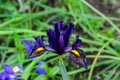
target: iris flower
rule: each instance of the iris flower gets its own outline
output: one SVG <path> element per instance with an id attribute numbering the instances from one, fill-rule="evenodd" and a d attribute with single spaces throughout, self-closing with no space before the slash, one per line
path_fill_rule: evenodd
<path id="1" fill-rule="evenodd" d="M 22 73 L 23 71 L 21 67 L 19 66 L 12 67 L 12 66 L 6 64 L 4 67 L 4 72 L 0 72 L 0 80 L 21 80 L 16 76 L 18 73 Z"/>
<path id="2" fill-rule="evenodd" d="M 46 51 L 45 48 L 43 36 L 39 37 L 35 37 L 34 40 L 35 38 L 35 42 L 26 40 L 23 40 L 22 43 L 27 47 L 25 48 L 28 52 L 28 57 L 26 58 L 33 58 L 39 56 L 45 52 Z"/>
<path id="3" fill-rule="evenodd" d="M 86 57 L 84 53 L 80 48 L 79 50 L 79 47 L 82 43 L 81 39 L 80 41 L 78 34 L 76 37 L 76 39 L 72 45 L 69 45 L 69 41 L 73 31 L 74 25 L 73 23 L 69 23 L 68 25 L 65 25 L 63 21 L 59 21 L 61 22 L 53 22 L 54 26 L 54 29 L 50 29 L 50 28 L 46 31 L 47 33 L 49 45 L 44 44 L 44 42 L 43 37 L 35 37 L 35 41 L 34 42 L 25 40 L 22 41 L 24 45 L 25 45 L 28 52 L 28 58 L 31 58 L 36 57 L 41 55 L 46 51 L 51 51 L 59 55 L 61 55 L 67 52 L 69 52 L 70 56 L 71 59 L 76 63 L 82 66 L 83 67 L 87 68 L 87 64 Z"/>

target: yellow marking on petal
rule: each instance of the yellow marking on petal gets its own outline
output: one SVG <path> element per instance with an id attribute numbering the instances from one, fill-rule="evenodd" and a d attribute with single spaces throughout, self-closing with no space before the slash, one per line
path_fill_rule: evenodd
<path id="1" fill-rule="evenodd" d="M 79 57 L 80 57 L 80 53 L 76 50 L 71 50 L 70 52 Z"/>
<path id="2" fill-rule="evenodd" d="M 20 69 L 18 67 L 14 67 L 13 70 L 13 72 L 16 72 Z"/>
<path id="3" fill-rule="evenodd" d="M 35 52 L 35 53 L 39 53 L 45 49 L 42 47 L 40 47 L 36 49 Z"/>

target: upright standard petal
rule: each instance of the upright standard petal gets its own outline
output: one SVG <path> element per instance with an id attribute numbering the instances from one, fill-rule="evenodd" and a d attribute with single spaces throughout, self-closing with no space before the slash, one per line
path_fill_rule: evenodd
<path id="1" fill-rule="evenodd" d="M 49 46 L 50 47 L 55 51 L 57 50 L 57 44 L 55 36 L 55 34 L 54 30 L 50 29 L 47 29 L 47 34 L 48 38 Z"/>
<path id="2" fill-rule="evenodd" d="M 60 26 L 59 22 L 54 21 L 53 23 L 54 25 L 54 31 L 55 29 L 54 33 L 57 39 L 59 38 L 60 34 Z"/>
<path id="3" fill-rule="evenodd" d="M 69 42 L 70 37 L 72 34 L 72 33 L 74 26 L 72 23 L 68 23 L 70 24 L 66 27 L 68 27 L 66 31 L 64 36 L 65 46 L 67 46 Z"/>
<path id="4" fill-rule="evenodd" d="M 70 22 L 68 26 L 63 24 L 65 23 L 62 21 L 59 22 L 53 22 L 54 26 L 54 30 L 50 29 L 47 29 L 47 32 L 49 44 L 50 45 L 46 46 L 46 49 L 54 52 L 60 55 L 61 55 L 66 52 L 70 49 L 68 45 L 70 37 L 72 33 L 74 25 L 71 23 Z"/>

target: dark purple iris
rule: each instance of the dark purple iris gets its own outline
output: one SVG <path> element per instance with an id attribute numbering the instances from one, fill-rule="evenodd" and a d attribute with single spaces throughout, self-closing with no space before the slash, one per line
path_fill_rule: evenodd
<path id="1" fill-rule="evenodd" d="M 9 65 L 5 65 L 4 68 L 4 72 L 0 72 L 0 80 L 20 80 L 16 75 L 18 72 L 21 73 L 23 72 L 22 68 L 19 66 L 12 67 Z"/>
<path id="2" fill-rule="evenodd" d="M 87 64 L 86 57 L 82 50 L 78 48 L 81 44 L 82 43 L 80 39 L 79 40 L 79 36 L 76 36 L 76 41 L 71 45 L 69 45 L 69 41 L 74 27 L 74 24 L 70 23 L 67 25 L 65 25 L 63 21 L 59 21 L 61 22 L 53 22 L 54 26 L 54 29 L 47 29 L 47 33 L 49 45 L 45 45 L 43 42 L 43 38 L 38 38 L 40 37 L 35 38 L 35 42 L 24 40 L 23 43 L 24 44 L 26 45 L 26 49 L 27 49 L 29 54 L 28 57 L 30 58 L 34 57 L 39 56 L 45 52 L 46 51 L 50 51 L 54 52 L 59 55 L 61 55 L 65 53 L 65 52 L 69 52 L 70 54 L 70 58 L 76 63 L 86 68 L 87 68 Z"/>
<path id="3" fill-rule="evenodd" d="M 73 30 L 74 25 L 71 23 L 70 22 L 68 26 L 63 24 L 65 23 L 63 22 L 55 22 L 53 23 L 54 25 L 54 30 L 52 29 L 47 29 L 48 40 L 49 42 L 49 46 L 46 46 L 46 49 L 54 52 L 60 55 L 61 55 L 65 52 L 70 51 L 72 49 L 71 46 L 68 46 L 69 40 Z"/>

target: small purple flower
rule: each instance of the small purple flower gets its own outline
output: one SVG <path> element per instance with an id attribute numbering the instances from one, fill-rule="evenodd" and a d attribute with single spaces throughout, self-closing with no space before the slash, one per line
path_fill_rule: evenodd
<path id="1" fill-rule="evenodd" d="M 14 69 L 14 67 L 13 68 L 11 66 L 6 64 L 4 67 L 4 72 L 2 72 L 0 73 L 0 80 L 19 80 L 19 78 L 16 76 L 16 73 L 15 70 L 17 70 L 17 68 L 16 69 Z M 18 67 L 19 70 L 18 70 L 20 72 L 23 71 L 22 68 L 19 69 Z M 17 67 L 17 66 L 16 66 Z"/>
<path id="2" fill-rule="evenodd" d="M 28 52 L 28 57 L 26 58 L 32 58 L 42 55 L 45 51 L 45 50 L 44 46 L 45 48 L 43 36 L 40 37 L 35 37 L 35 42 L 26 40 L 23 40 L 22 43 L 27 47 L 25 48 Z"/>
<path id="3" fill-rule="evenodd" d="M 43 61 L 38 61 L 38 63 L 36 64 L 38 64 L 36 69 L 37 73 L 42 74 L 46 74 L 46 72 L 43 66 L 42 65 Z"/>
<path id="4" fill-rule="evenodd" d="M 47 33 L 49 45 L 45 45 L 43 41 L 43 40 L 42 36 L 41 38 L 37 37 L 35 38 L 35 42 L 24 40 L 23 39 L 23 44 L 26 45 L 26 49 L 28 50 L 28 58 L 31 58 L 36 57 L 41 55 L 46 51 L 51 51 L 59 55 L 61 55 L 67 52 L 71 53 L 70 54 L 70 58 L 76 63 L 82 66 L 83 67 L 87 68 L 87 64 L 86 57 L 84 53 L 81 49 L 78 48 L 82 43 L 81 39 L 80 41 L 78 34 L 76 37 L 76 41 L 71 45 L 69 45 L 69 41 L 73 31 L 74 25 L 73 23 L 69 23 L 68 25 L 64 25 L 64 22 L 62 21 L 58 22 L 53 22 L 54 26 L 54 29 L 47 29 L 46 33 L 47 31 Z"/>

